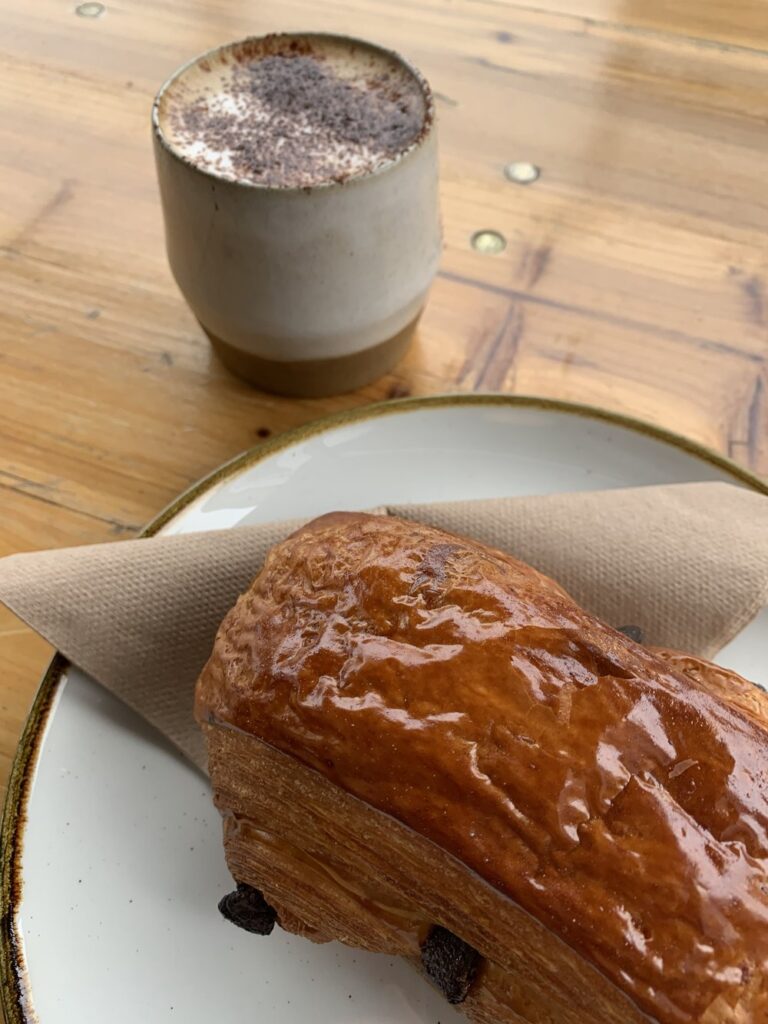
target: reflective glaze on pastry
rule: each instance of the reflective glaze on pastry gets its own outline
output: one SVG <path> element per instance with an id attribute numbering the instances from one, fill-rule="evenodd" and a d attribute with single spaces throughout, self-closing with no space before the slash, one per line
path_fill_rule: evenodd
<path id="1" fill-rule="evenodd" d="M 393 518 L 337 513 L 316 520 L 272 551 L 262 572 L 223 623 L 211 658 L 198 683 L 197 716 L 245 731 L 304 762 L 338 785 L 438 844 L 539 920 L 597 967 L 649 1014 L 661 1022 L 767 1020 L 763 987 L 768 949 L 768 776 L 766 769 L 768 696 L 739 679 L 729 700 L 729 674 L 692 658 L 644 649 L 581 610 L 553 581 L 507 555 L 418 524 Z M 727 1007 L 738 1001 L 752 1016 L 730 1018 Z"/>

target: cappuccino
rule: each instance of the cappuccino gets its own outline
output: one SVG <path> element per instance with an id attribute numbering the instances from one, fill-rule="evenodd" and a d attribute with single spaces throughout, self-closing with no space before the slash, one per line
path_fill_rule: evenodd
<path id="1" fill-rule="evenodd" d="M 249 40 L 194 63 L 181 74 L 164 96 L 160 122 L 165 136 L 177 152 L 202 169 L 227 180 L 276 188 L 304 188 L 338 182 L 376 171 L 414 145 L 425 129 L 429 113 L 423 87 L 410 70 L 384 51 L 351 41 L 322 36 L 291 38 L 272 36 L 257 40 Z"/>
<path id="2" fill-rule="evenodd" d="M 319 34 L 289 34 L 242 41 L 208 52 L 179 70 L 158 93 L 153 110 L 154 139 L 170 266 L 183 293 L 223 362 L 233 371 L 268 390 L 308 397 L 357 388 L 387 372 L 406 351 L 436 270 L 440 252 L 436 146 L 431 92 L 421 74 L 394 53 L 358 40 Z"/>

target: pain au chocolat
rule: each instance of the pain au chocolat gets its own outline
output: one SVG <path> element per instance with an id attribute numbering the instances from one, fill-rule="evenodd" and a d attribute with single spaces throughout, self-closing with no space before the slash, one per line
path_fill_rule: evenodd
<path id="1" fill-rule="evenodd" d="M 639 1021 L 756 1024 L 768 1021 L 768 771 L 768 695 L 740 678 L 693 657 L 645 648 L 581 610 L 555 582 L 508 555 L 429 527 L 391 517 L 335 512 L 310 523 L 272 550 L 254 583 L 225 618 L 197 687 L 196 714 L 205 732 L 216 802 L 223 815 L 227 862 L 238 887 L 221 909 L 255 931 L 269 931 L 273 922 L 316 941 L 331 940 L 409 958 L 478 1024 L 596 1024 Z"/>

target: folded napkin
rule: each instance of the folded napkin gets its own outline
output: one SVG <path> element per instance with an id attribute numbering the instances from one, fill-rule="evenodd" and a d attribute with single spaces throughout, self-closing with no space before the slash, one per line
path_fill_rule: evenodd
<path id="1" fill-rule="evenodd" d="M 640 626 L 647 643 L 711 656 L 768 604 L 768 498 L 728 484 L 704 483 L 546 496 L 395 506 L 375 510 L 429 523 L 507 551 L 557 579 L 579 603 L 610 624 Z M 203 533 L 155 537 L 46 552 L 13 555 L 0 560 L 0 600 L 79 666 L 150 721 L 199 767 L 206 768 L 202 739 L 192 716 L 194 682 L 209 654 L 219 622 L 258 571 L 269 548 L 301 525 L 299 520 Z"/>

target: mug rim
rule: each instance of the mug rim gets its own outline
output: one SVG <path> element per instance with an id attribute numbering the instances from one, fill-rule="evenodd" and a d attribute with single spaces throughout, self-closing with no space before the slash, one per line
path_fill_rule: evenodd
<path id="1" fill-rule="evenodd" d="M 154 140 L 168 155 L 194 172 L 219 184 L 256 191 L 264 194 L 287 195 L 342 189 L 377 177 L 391 170 L 423 147 L 434 134 L 436 118 L 434 97 L 428 81 L 416 65 L 397 51 L 362 38 L 343 33 L 315 31 L 289 31 L 247 36 L 240 39 L 220 44 L 198 54 L 175 69 L 160 86 L 153 100 L 151 111 L 151 123 Z M 370 170 L 357 173 L 341 181 L 325 181 L 310 185 L 271 185 L 228 177 L 201 166 L 174 146 L 164 131 L 160 119 L 160 107 L 167 92 L 185 72 L 203 60 L 216 58 L 220 54 L 246 44 L 262 42 L 267 39 L 288 40 L 305 39 L 331 40 L 361 46 L 387 57 L 404 68 L 417 82 L 425 102 L 424 123 L 418 137 L 403 150 Z"/>

